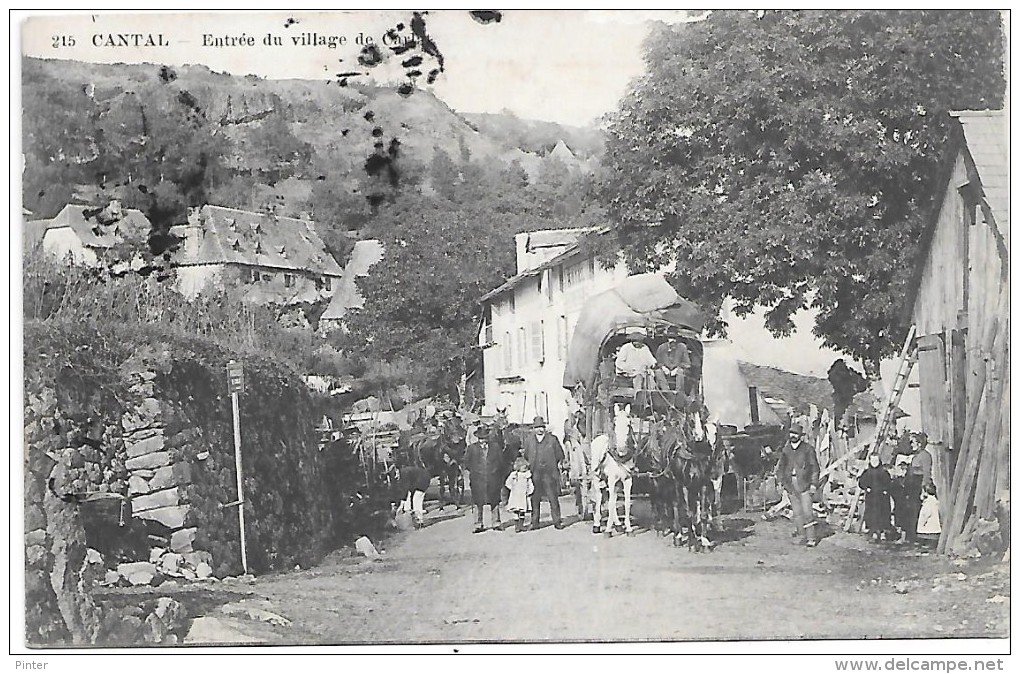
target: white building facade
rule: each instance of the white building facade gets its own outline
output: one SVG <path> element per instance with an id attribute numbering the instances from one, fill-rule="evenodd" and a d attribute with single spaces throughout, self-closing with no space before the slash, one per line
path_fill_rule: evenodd
<path id="1" fill-rule="evenodd" d="M 589 298 L 609 290 L 629 273 L 622 262 L 610 269 L 578 245 L 578 239 L 590 230 L 550 230 L 518 234 L 515 238 L 517 254 L 517 275 L 482 298 L 483 316 L 479 344 L 483 350 L 484 396 L 483 414 L 490 415 L 503 408 L 510 422 L 530 423 L 536 415 L 544 417 L 552 431 L 560 436 L 569 411 L 568 393 L 562 386 L 567 349 L 580 311 Z"/>
<path id="2" fill-rule="evenodd" d="M 562 384 L 567 352 L 578 316 L 589 299 L 611 289 L 630 274 L 623 260 L 609 269 L 578 243 L 590 230 L 547 230 L 516 235 L 517 274 L 481 299 L 483 311 L 478 345 L 483 349 L 484 415 L 491 415 L 503 408 L 510 422 L 530 423 L 537 414 L 544 417 L 555 434 L 560 435 L 573 402 Z M 705 380 L 705 401 L 721 422 L 742 428 L 753 421 L 749 403 L 749 385 L 739 371 L 739 362 L 752 363 L 824 379 L 831 362 L 845 356 L 825 348 L 810 331 L 816 315 L 810 310 L 795 315 L 795 334 L 775 338 L 764 326 L 764 308 L 742 318 L 732 314 L 724 304 L 722 317 L 728 324 L 728 339 L 705 339 L 705 371 L 713 374 Z M 778 422 L 763 399 L 757 407 L 762 423 Z"/>

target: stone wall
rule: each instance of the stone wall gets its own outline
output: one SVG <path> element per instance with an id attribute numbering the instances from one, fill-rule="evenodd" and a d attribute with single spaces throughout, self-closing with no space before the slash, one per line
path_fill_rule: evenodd
<path id="1" fill-rule="evenodd" d="M 97 585 L 158 587 L 215 575 L 220 577 L 241 574 L 236 486 L 231 416 L 224 366 L 233 354 L 198 340 L 136 344 L 106 341 L 72 329 L 60 334 L 26 323 L 25 414 L 25 512 L 27 640 L 32 645 L 129 643 L 131 639 L 171 644 L 180 634 L 180 610 L 154 603 L 141 613 L 97 604 L 91 591 Z M 270 361 L 246 361 L 247 392 L 242 396 L 241 413 L 249 569 L 255 573 L 311 565 L 354 534 L 346 501 L 335 494 L 352 492 L 359 475 L 330 451 L 319 451 L 315 427 L 322 414 L 322 401 L 303 385 L 300 378 Z"/>

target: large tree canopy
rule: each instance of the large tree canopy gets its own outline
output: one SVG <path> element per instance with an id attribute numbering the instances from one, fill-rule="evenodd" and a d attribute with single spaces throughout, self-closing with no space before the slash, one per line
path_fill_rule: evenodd
<path id="1" fill-rule="evenodd" d="M 789 333 L 795 312 L 810 305 L 819 312 L 814 331 L 825 343 L 872 366 L 895 349 L 902 334 L 898 316 L 923 225 L 936 190 L 950 125 L 948 110 L 1001 108 L 1004 89 L 1000 16 L 996 11 L 790 11 L 714 12 L 703 22 L 655 29 L 645 44 L 648 73 L 634 83 L 610 122 L 605 163 L 609 177 L 602 193 L 620 244 L 635 268 L 657 268 L 676 261 L 675 281 L 682 292 L 716 313 L 726 298 L 733 298 L 738 314 L 766 305 L 768 326 L 776 335 Z"/>

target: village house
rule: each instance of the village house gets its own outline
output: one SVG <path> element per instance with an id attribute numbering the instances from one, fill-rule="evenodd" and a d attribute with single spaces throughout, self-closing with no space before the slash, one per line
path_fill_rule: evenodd
<path id="1" fill-rule="evenodd" d="M 543 416 L 558 435 L 571 407 L 570 395 L 563 387 L 563 376 L 570 340 L 582 308 L 590 299 L 613 288 L 631 274 L 622 260 L 609 269 L 580 240 L 598 230 L 590 228 L 537 231 L 515 235 L 517 274 L 481 298 L 482 314 L 478 343 L 483 353 L 484 403 L 482 413 L 488 416 L 503 408 L 511 422 L 528 423 L 537 415 Z M 741 318 L 725 313 L 733 339 L 704 338 L 704 392 L 706 403 L 718 422 L 740 428 L 754 424 L 782 424 L 809 412 L 809 402 L 831 409 L 831 387 L 826 379 L 771 368 L 777 375 L 768 379 L 773 385 L 779 376 L 809 382 L 826 392 L 808 400 L 784 395 L 790 387 L 761 386 L 760 375 L 767 370 L 749 363 L 773 360 L 774 353 L 766 354 L 761 345 L 768 343 L 773 353 L 779 341 L 753 326 L 753 317 Z M 811 338 L 792 347 L 790 339 L 783 339 L 785 353 L 796 347 L 798 361 L 825 362 L 826 367 L 839 354 L 825 352 Z M 873 398 L 869 397 L 853 420 L 861 442 L 874 438 Z M 796 405 L 784 404 L 784 398 Z"/>
<path id="2" fill-rule="evenodd" d="M 346 316 L 350 310 L 364 307 L 364 299 L 357 285 L 357 279 L 366 277 L 371 267 L 382 260 L 384 253 L 384 245 L 376 239 L 363 239 L 355 243 L 332 298 L 319 322 L 320 330 L 326 332 L 336 329 L 343 329 Z"/>
<path id="3" fill-rule="evenodd" d="M 947 152 L 947 168 L 941 195 L 922 243 L 922 259 L 916 270 L 905 306 L 909 321 L 916 329 L 913 358 L 917 360 L 922 428 L 934 456 L 934 477 L 938 490 L 943 532 L 938 551 L 967 550 L 977 529 L 988 529 L 996 518 L 997 502 L 1009 494 L 1009 149 L 1008 116 L 1001 111 L 954 112 L 955 127 Z"/>
<path id="4" fill-rule="evenodd" d="M 582 308 L 588 299 L 611 288 L 629 273 L 622 262 L 609 269 L 580 245 L 580 238 L 593 229 L 563 229 L 522 233 L 515 236 L 517 274 L 481 298 L 483 314 L 479 345 L 483 350 L 484 386 L 484 414 L 494 414 L 498 408 L 505 408 L 511 421 L 529 423 L 536 414 L 545 417 L 558 434 L 568 414 L 567 392 L 563 388 L 563 375 L 569 339 Z"/>
<path id="5" fill-rule="evenodd" d="M 173 259 L 177 268 L 181 292 L 190 297 L 196 295 L 211 284 L 244 287 L 246 300 L 254 303 L 290 305 L 315 302 L 332 296 L 343 274 L 342 268 L 326 249 L 311 220 L 280 217 L 270 213 L 258 213 L 218 206 L 207 205 L 189 212 L 188 223 L 171 227 L 171 233 L 183 240 Z"/>
<path id="6" fill-rule="evenodd" d="M 145 215 L 138 210 L 122 208 L 120 202 L 115 200 L 103 209 L 77 204 L 67 204 L 54 218 L 31 220 L 24 222 L 24 243 L 26 251 L 39 248 L 61 260 L 67 260 L 74 264 L 96 266 L 108 258 L 111 251 L 125 244 L 140 247 L 145 247 L 151 224 Z"/>

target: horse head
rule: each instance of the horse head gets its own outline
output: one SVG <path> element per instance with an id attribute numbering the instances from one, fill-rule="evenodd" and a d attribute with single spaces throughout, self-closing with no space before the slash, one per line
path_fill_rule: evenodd
<path id="1" fill-rule="evenodd" d="M 616 444 L 616 448 L 621 451 L 626 447 L 631 434 L 631 404 L 622 407 L 618 404 L 614 404 L 614 437 Z"/>

